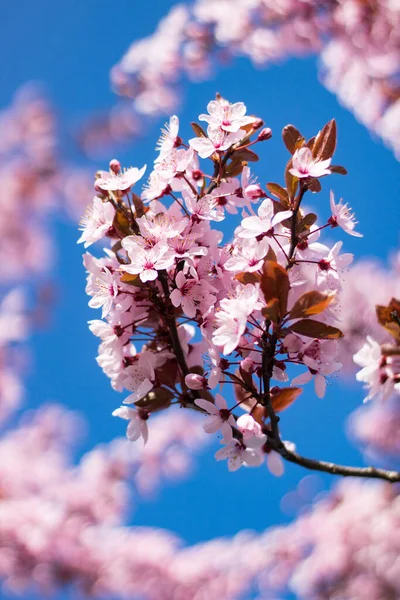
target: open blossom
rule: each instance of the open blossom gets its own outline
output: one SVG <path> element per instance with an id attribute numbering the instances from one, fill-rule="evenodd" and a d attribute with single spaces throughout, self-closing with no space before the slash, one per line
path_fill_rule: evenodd
<path id="1" fill-rule="evenodd" d="M 201 158 L 208 158 L 215 152 L 221 152 L 226 150 L 238 142 L 244 137 L 245 133 L 244 131 L 240 130 L 233 133 L 227 133 L 221 129 L 216 129 L 208 128 L 208 137 L 200 137 L 192 138 L 189 142 L 190 146 L 197 152 Z"/>
<path id="2" fill-rule="evenodd" d="M 202 296 L 201 287 L 195 280 L 187 279 L 181 270 L 177 275 L 175 280 L 177 288 L 171 292 L 170 297 L 172 304 L 176 307 L 182 306 L 182 310 L 190 319 L 196 315 L 197 307 Z"/>
<path id="3" fill-rule="evenodd" d="M 329 167 L 331 163 L 331 159 L 319 160 L 314 159 L 311 150 L 305 146 L 295 151 L 292 160 L 292 168 L 290 169 L 290 173 L 298 178 L 315 177 L 320 177 L 331 173 Z"/>
<path id="4" fill-rule="evenodd" d="M 208 413 L 204 423 L 203 428 L 206 433 L 214 433 L 220 429 L 222 433 L 225 443 L 231 442 L 233 438 L 232 429 L 235 425 L 235 419 L 229 410 L 225 399 L 218 393 L 215 396 L 215 404 L 209 401 L 202 399 L 196 399 L 194 403 Z"/>
<path id="5" fill-rule="evenodd" d="M 103 271 L 96 281 L 97 290 L 89 302 L 89 306 L 92 308 L 98 308 L 102 307 L 102 318 L 108 315 L 111 310 L 114 300 L 118 294 L 118 286 L 114 275 L 107 267 L 103 267 Z"/>
<path id="6" fill-rule="evenodd" d="M 159 162 L 166 158 L 176 145 L 178 137 L 179 127 L 179 118 L 175 115 L 170 117 L 169 123 L 166 123 L 161 136 L 157 143 L 156 149 L 160 152 L 155 162 Z"/>
<path id="7" fill-rule="evenodd" d="M 89 246 L 104 237 L 110 229 L 112 227 L 115 214 L 115 210 L 111 203 L 107 202 L 103 202 L 101 198 L 95 197 L 86 214 L 81 220 L 81 224 L 83 231 L 78 243 L 84 242 L 85 248 Z"/>
<path id="8" fill-rule="evenodd" d="M 230 443 L 216 452 L 215 456 L 217 460 L 221 460 L 228 459 L 228 467 L 229 471 L 236 471 L 242 466 L 260 466 L 263 461 L 263 455 L 258 449 L 248 448 L 236 439 L 233 439 Z"/>
<path id="9" fill-rule="evenodd" d="M 347 234 L 357 237 L 362 237 L 364 236 L 360 233 L 353 230 L 357 224 L 355 217 L 347 203 L 342 205 L 342 200 L 337 204 L 335 204 L 334 195 L 332 191 L 330 193 L 330 204 L 332 215 L 329 220 L 329 224 L 333 227 L 340 226 Z"/>
<path id="10" fill-rule="evenodd" d="M 319 340 L 315 339 L 309 341 L 304 344 L 301 350 L 302 361 L 310 369 L 306 372 L 297 376 L 292 379 L 292 385 L 304 385 L 314 379 L 315 392 L 318 398 L 324 398 L 326 390 L 326 378 L 339 370 L 342 365 L 336 359 L 338 352 L 338 343 L 333 340 Z"/>
<path id="11" fill-rule="evenodd" d="M 142 399 L 150 392 L 154 385 L 156 357 L 150 352 L 142 352 L 132 365 L 128 366 L 125 370 L 124 375 L 124 387 L 134 392 L 124 400 L 124 404 L 134 403 Z"/>
<path id="12" fill-rule="evenodd" d="M 239 102 L 232 104 L 222 98 L 208 102 L 207 109 L 209 114 L 203 114 L 199 115 L 199 120 L 207 122 L 211 128 L 217 129 L 220 128 L 225 131 L 230 132 L 238 132 L 241 127 L 255 122 L 257 118 L 249 116 L 245 116 L 246 112 L 246 107 L 243 102 Z"/>
<path id="13" fill-rule="evenodd" d="M 229 271 L 242 271 L 253 272 L 262 268 L 264 258 L 268 251 L 269 243 L 266 237 L 259 242 L 253 239 L 243 240 L 243 244 L 239 247 L 235 247 L 231 257 L 227 261 L 224 266 Z"/>
<path id="14" fill-rule="evenodd" d="M 163 270 L 172 266 L 174 259 L 174 252 L 165 244 L 159 243 L 149 249 L 143 248 L 129 236 L 122 241 L 122 245 L 127 252 L 131 262 L 127 265 L 122 265 L 120 269 L 132 274 L 138 274 L 142 282 L 153 281 L 158 277 L 158 271 Z"/>
<path id="15" fill-rule="evenodd" d="M 274 209 L 272 201 L 270 199 L 266 199 L 261 204 L 258 210 L 258 216 L 251 216 L 243 219 L 240 228 L 237 233 L 238 238 L 247 238 L 251 239 L 269 233 L 278 224 L 282 222 L 282 221 L 291 217 L 292 213 L 291 211 L 280 211 L 274 215 Z"/>
<path id="16" fill-rule="evenodd" d="M 217 346 L 222 346 L 224 355 L 230 354 L 237 346 L 246 328 L 247 319 L 256 307 L 262 307 L 258 297 L 258 289 L 255 285 L 248 284 L 236 298 L 223 299 L 220 303 L 221 310 L 216 313 L 215 320 L 217 328 L 214 332 L 212 342 Z"/>
<path id="17" fill-rule="evenodd" d="M 325 292 L 327 287 L 333 291 L 341 287 L 340 278 L 341 272 L 353 261 L 353 254 L 349 253 L 339 254 L 342 246 L 343 242 L 339 241 L 330 249 L 327 255 L 318 262 L 318 269 L 316 279 L 318 286 Z"/>
<path id="18" fill-rule="evenodd" d="M 122 405 L 122 407 L 115 409 L 112 414 L 113 416 L 117 416 L 124 419 L 129 420 L 126 434 L 128 439 L 133 442 L 138 440 L 141 436 L 146 444 L 148 440 L 148 429 L 147 420 L 148 416 L 145 412 L 136 410 Z"/>
<path id="19" fill-rule="evenodd" d="M 381 347 L 373 338 L 367 335 L 367 340 L 363 347 L 353 357 L 354 362 L 363 368 L 356 374 L 356 379 L 364 383 L 368 391 L 365 402 L 376 397 L 386 401 L 394 392 L 400 393 L 400 354 L 387 356 L 383 355 Z"/>
<path id="20" fill-rule="evenodd" d="M 142 178 L 146 170 L 146 165 L 139 169 L 135 167 L 130 168 L 123 172 L 117 174 L 113 173 L 102 172 L 100 177 L 95 180 L 95 187 L 104 191 L 119 191 L 126 192 L 138 181 Z"/>

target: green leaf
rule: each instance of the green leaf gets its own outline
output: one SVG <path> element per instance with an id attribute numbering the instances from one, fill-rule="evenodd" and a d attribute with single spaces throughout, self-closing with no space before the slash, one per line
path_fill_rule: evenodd
<path id="1" fill-rule="evenodd" d="M 313 338 L 320 339 L 338 339 L 343 337 L 343 333 L 339 329 L 314 320 L 308 319 L 304 319 L 299 321 L 288 327 L 289 330 L 300 335 Z"/>
<path id="2" fill-rule="evenodd" d="M 289 314 L 290 319 L 296 319 L 319 314 L 325 310 L 332 302 L 335 296 L 334 294 L 324 294 L 316 290 L 314 291 L 306 292 L 299 298 L 292 308 Z"/>

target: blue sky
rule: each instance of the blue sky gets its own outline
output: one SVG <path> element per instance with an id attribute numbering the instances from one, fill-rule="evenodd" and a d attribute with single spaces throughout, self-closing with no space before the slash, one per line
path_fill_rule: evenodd
<path id="1" fill-rule="evenodd" d="M 193 121 L 217 91 L 232 101 L 244 101 L 251 113 L 259 115 L 273 131 L 273 139 L 262 146 L 262 159 L 254 169 L 261 181 L 282 181 L 282 172 L 287 156 L 280 138 L 281 127 L 290 122 L 310 137 L 334 116 L 338 124 L 338 147 L 335 163 L 345 165 L 350 175 L 344 178 L 337 176 L 330 178 L 322 193 L 310 200 L 322 216 L 328 214 L 330 187 L 353 207 L 359 221 L 359 229 L 365 236 L 361 239 L 346 237 L 344 249 L 358 256 L 377 256 L 383 259 L 399 245 L 399 167 L 391 152 L 365 130 L 317 80 L 316 58 L 292 60 L 264 71 L 252 68 L 247 60 L 242 59 L 210 81 L 184 86 L 183 100 L 179 115 L 183 124 Z M 29 79 L 42 82 L 56 105 L 63 129 L 76 124 L 92 111 L 111 107 L 115 99 L 109 88 L 108 71 L 134 39 L 150 34 L 159 19 L 173 3 L 157 0 L 147 4 L 123 0 L 116 3 L 103 0 L 70 0 L 66 2 L 20 0 L 3 6 L 0 42 L 0 54 L 4 57 L 0 67 L 0 106 L 6 106 L 16 89 Z M 123 434 L 124 422 L 111 418 L 111 412 L 120 403 L 120 396 L 110 388 L 108 381 L 94 362 L 98 343 L 87 329 L 86 320 L 98 317 L 87 305 L 81 261 L 82 247 L 76 245 L 77 226 L 59 218 L 53 224 L 58 246 L 58 258 L 54 274 L 57 282 L 59 299 L 49 329 L 35 334 L 32 345 L 36 370 L 28 378 L 27 403 L 31 408 L 53 399 L 83 413 L 89 424 L 89 433 L 81 448 L 85 449 Z M 266 469 L 241 469 L 237 474 L 229 474 L 225 464 L 213 461 L 216 444 L 197 461 L 196 471 L 183 483 L 166 486 L 153 502 L 139 504 L 131 521 L 136 524 L 171 528 L 191 544 L 216 536 L 232 535 L 244 528 L 261 530 L 289 519 L 280 511 L 280 499 L 308 473 L 295 466 L 287 465 L 285 477 L 276 480 Z M 309 387 L 298 402 L 284 416 L 284 438 L 295 441 L 304 455 L 358 464 L 362 463 L 362 455 L 347 441 L 343 426 L 347 415 L 362 402 L 362 393 L 358 385 L 344 385 L 334 381 L 324 400 L 317 399 Z M 127 165 L 151 164 L 158 132 L 165 119 L 161 119 L 149 128 L 148 134 L 139 145 L 133 145 L 117 155 Z M 78 158 L 68 139 L 65 146 L 71 160 Z M 110 156 L 93 165 L 93 171 L 106 167 Z M 328 476 L 321 476 L 323 486 L 328 487 L 334 481 Z M 246 511 L 246 506 L 262 506 L 260 511 Z M 182 125 L 183 136 L 190 136 L 189 126 Z"/>

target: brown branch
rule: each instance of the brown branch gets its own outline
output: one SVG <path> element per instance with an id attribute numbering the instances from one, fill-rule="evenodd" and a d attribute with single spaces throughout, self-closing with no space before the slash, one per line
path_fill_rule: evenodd
<path id="1" fill-rule="evenodd" d="M 273 448 L 286 460 L 311 470 L 325 472 L 334 475 L 349 476 L 363 478 L 369 478 L 382 479 L 393 483 L 400 482 L 400 473 L 395 471 L 390 471 L 373 467 L 356 467 L 340 465 L 334 463 L 307 458 L 300 455 L 295 452 L 288 450 L 282 442 L 280 446 L 277 445 Z M 274 447 L 274 442 L 271 443 Z"/>
<path id="2" fill-rule="evenodd" d="M 393 483 L 400 482 L 400 473 L 372 467 L 356 467 L 340 465 L 334 463 L 307 458 L 300 455 L 286 448 L 281 438 L 278 425 L 280 418 L 276 414 L 272 405 L 270 393 L 270 382 L 272 375 L 275 354 L 278 337 L 276 333 L 269 333 L 270 321 L 266 320 L 265 325 L 265 330 L 262 336 L 262 364 L 263 390 L 262 403 L 266 408 L 271 426 L 271 432 L 268 437 L 268 444 L 287 461 L 311 470 L 325 472 L 334 475 L 381 479 Z M 291 244 L 288 256 L 289 260 L 287 267 L 289 270 L 298 242 L 296 229 L 297 217 L 301 202 L 308 187 L 300 181 L 300 190 L 296 199 L 292 217 L 291 230 Z"/>

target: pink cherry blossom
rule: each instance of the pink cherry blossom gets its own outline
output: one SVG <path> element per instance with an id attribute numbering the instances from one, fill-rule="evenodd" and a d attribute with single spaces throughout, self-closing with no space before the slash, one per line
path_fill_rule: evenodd
<path id="1" fill-rule="evenodd" d="M 127 192 L 138 181 L 142 178 L 146 170 L 146 165 L 139 169 L 135 167 L 130 168 L 123 172 L 117 174 L 113 173 L 102 172 L 101 177 L 96 179 L 95 184 L 96 188 L 106 191 L 118 191 Z"/>
<path id="2" fill-rule="evenodd" d="M 382 354 L 381 346 L 371 337 L 367 335 L 367 340 L 363 347 L 353 356 L 354 362 L 363 368 L 356 374 L 356 379 L 364 383 L 368 393 L 364 401 L 366 402 L 376 397 L 386 401 L 394 392 L 400 393 L 400 355 L 386 356 Z"/>
<path id="3" fill-rule="evenodd" d="M 190 139 L 189 142 L 190 146 L 198 153 L 201 158 L 208 158 L 215 152 L 221 152 L 226 150 L 238 142 L 244 137 L 245 133 L 243 130 L 239 130 L 233 133 L 228 134 L 221 129 L 216 129 L 208 128 L 208 137 L 198 137 Z"/>
<path id="4" fill-rule="evenodd" d="M 175 280 L 177 288 L 172 291 L 170 297 L 172 304 L 176 307 L 182 306 L 183 312 L 189 317 L 194 317 L 196 314 L 197 308 L 201 295 L 201 286 L 194 280 L 187 279 L 181 270 L 177 275 Z"/>
<path id="5" fill-rule="evenodd" d="M 179 129 L 179 119 L 176 115 L 172 115 L 168 123 L 166 123 L 162 131 L 162 135 L 157 143 L 157 150 L 159 151 L 159 155 L 155 161 L 158 162 L 166 158 L 175 146 L 177 141 Z"/>
<path id="6" fill-rule="evenodd" d="M 258 216 L 252 216 L 243 219 L 237 234 L 239 238 L 246 238 L 251 239 L 271 232 L 275 226 L 282 222 L 282 221 L 291 217 L 292 213 L 291 211 L 280 211 L 274 215 L 274 210 L 272 200 L 266 199 L 261 204 L 258 210 Z"/>
<path id="7" fill-rule="evenodd" d="M 337 204 L 335 204 L 333 192 L 331 190 L 330 195 L 330 204 L 332 215 L 329 220 L 329 224 L 333 227 L 340 226 L 347 234 L 357 237 L 363 237 L 363 235 L 353 230 L 357 224 L 355 220 L 354 214 L 351 213 L 351 208 L 346 204 L 342 204 L 342 200 Z"/>
<path id="8" fill-rule="evenodd" d="M 216 313 L 215 320 L 217 328 L 214 332 L 212 340 L 215 345 L 223 347 L 223 353 L 226 355 L 230 354 L 237 346 L 246 328 L 247 318 L 256 307 L 263 306 L 259 303 L 258 292 L 258 288 L 250 284 L 245 286 L 236 298 L 223 299 L 220 303 L 221 310 Z"/>
<path id="9" fill-rule="evenodd" d="M 208 102 L 207 109 L 209 114 L 203 114 L 199 115 L 199 120 L 207 122 L 211 128 L 216 129 L 220 128 L 228 132 L 238 132 L 241 127 L 255 122 L 257 118 L 249 116 L 245 116 L 246 110 L 246 106 L 241 102 L 239 102 L 232 104 L 222 98 Z"/>
<path id="10" fill-rule="evenodd" d="M 154 386 L 156 358 L 151 352 L 142 352 L 132 365 L 128 366 L 124 372 L 124 387 L 134 392 L 124 399 L 124 404 L 134 403 L 142 399 L 151 391 Z"/>
<path id="11" fill-rule="evenodd" d="M 105 266 L 102 273 L 96 281 L 97 290 L 89 302 L 89 306 L 93 308 L 98 308 L 102 307 L 102 318 L 108 315 L 111 310 L 114 301 L 118 293 L 118 285 L 114 274 Z"/>
<path id="12" fill-rule="evenodd" d="M 220 429 L 222 433 L 224 441 L 227 443 L 231 442 L 233 438 L 232 429 L 235 425 L 235 419 L 229 410 L 225 399 L 218 393 L 215 396 L 215 404 L 209 401 L 200 398 L 195 400 L 195 404 L 201 408 L 209 414 L 204 421 L 203 428 L 206 433 L 214 433 Z"/>
<path id="13" fill-rule="evenodd" d="M 243 465 L 252 467 L 253 466 L 259 466 L 263 461 L 263 455 L 256 449 L 246 447 L 236 439 L 233 439 L 230 443 L 216 452 L 215 456 L 217 460 L 221 460 L 228 459 L 228 467 L 229 471 L 236 471 Z"/>
<path id="14" fill-rule="evenodd" d="M 109 231 L 113 224 L 115 213 L 114 207 L 108 202 L 103 202 L 101 198 L 95 197 L 86 214 L 81 221 L 83 232 L 77 243 L 84 243 L 85 248 L 104 237 Z"/>
<path id="15" fill-rule="evenodd" d="M 311 150 L 305 146 L 295 151 L 292 160 L 292 168 L 289 170 L 291 174 L 299 178 L 316 177 L 321 177 L 331 173 L 329 167 L 331 163 L 331 159 L 319 160 L 313 158 Z"/>
<path id="16" fill-rule="evenodd" d="M 117 416 L 124 419 L 129 420 L 126 434 L 128 439 L 132 442 L 137 441 L 141 436 L 146 444 L 148 440 L 148 428 L 147 421 L 148 415 L 143 412 L 139 412 L 134 409 L 124 406 L 121 407 L 116 409 L 112 413 L 113 416 Z"/>
<path id="17" fill-rule="evenodd" d="M 121 269 L 132 274 L 138 274 L 142 282 L 153 281 L 158 277 L 158 271 L 168 268 L 174 263 L 174 255 L 171 249 L 165 244 L 159 243 L 149 249 L 145 249 L 136 242 L 128 237 L 123 240 L 122 245 L 126 250 L 130 259 L 130 264 L 121 266 Z"/>
<path id="18" fill-rule="evenodd" d="M 264 258 L 268 252 L 269 244 L 268 239 L 264 238 L 259 242 L 253 239 L 244 239 L 242 244 L 239 246 L 235 246 L 231 257 L 227 261 L 224 266 L 229 271 L 241 271 L 254 272 L 262 268 Z"/>

